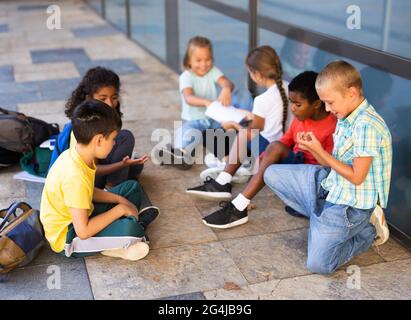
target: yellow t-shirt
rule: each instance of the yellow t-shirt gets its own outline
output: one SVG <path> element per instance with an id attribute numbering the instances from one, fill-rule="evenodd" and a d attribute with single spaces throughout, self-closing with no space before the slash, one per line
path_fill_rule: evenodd
<path id="1" fill-rule="evenodd" d="M 40 213 L 40 218 L 44 228 L 46 238 L 49 242 L 51 247 L 55 252 L 59 252 L 63 251 L 68 230 L 68 226 L 73 222 L 69 208 L 88 209 L 90 215 L 94 208 L 92 201 L 94 189 L 94 183 L 96 168 L 94 163 L 94 168 L 90 168 L 83 160 L 78 153 L 75 148 L 70 148 L 62 153 L 53 165 L 47 176 L 42 195 Z"/>
<path id="2" fill-rule="evenodd" d="M 75 147 L 75 146 L 77 143 L 76 139 L 74 135 L 73 130 L 72 130 L 70 134 L 70 143 L 69 148 L 71 148 Z"/>

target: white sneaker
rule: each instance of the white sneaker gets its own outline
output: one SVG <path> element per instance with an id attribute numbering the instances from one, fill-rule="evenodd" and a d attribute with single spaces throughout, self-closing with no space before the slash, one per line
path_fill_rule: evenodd
<path id="1" fill-rule="evenodd" d="M 223 167 L 224 168 L 227 162 L 219 160 L 213 153 L 208 153 L 204 158 L 204 164 L 209 168 Z"/>
<path id="2" fill-rule="evenodd" d="M 237 171 L 235 175 L 233 177 L 231 182 L 234 183 L 240 184 L 245 183 L 249 180 L 252 175 L 252 173 L 250 169 L 242 167 L 240 167 Z M 207 177 L 210 177 L 215 180 L 222 171 L 224 171 L 224 167 L 215 167 L 213 168 L 209 168 L 205 170 L 200 173 L 200 179 L 204 182 L 205 182 Z"/>
<path id="3" fill-rule="evenodd" d="M 136 261 L 141 259 L 145 257 L 149 252 L 149 245 L 144 242 L 138 242 L 126 248 L 123 248 L 103 251 L 101 254 L 106 256 L 125 259 L 125 260 Z"/>
<path id="4" fill-rule="evenodd" d="M 373 244 L 374 246 L 378 246 L 384 244 L 389 238 L 389 231 L 388 226 L 386 222 L 384 213 L 382 209 L 378 204 L 377 206 L 373 212 L 370 219 L 370 223 L 374 225 L 376 229 L 376 237 Z"/>

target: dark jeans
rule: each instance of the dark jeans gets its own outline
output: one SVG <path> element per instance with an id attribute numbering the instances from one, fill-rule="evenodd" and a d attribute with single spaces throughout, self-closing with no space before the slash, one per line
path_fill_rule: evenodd
<path id="1" fill-rule="evenodd" d="M 99 160 L 98 164 L 104 165 L 111 164 L 121 161 L 126 156 L 132 157 L 133 150 L 135 145 L 135 140 L 133 134 L 128 130 L 121 130 L 117 136 L 115 140 L 115 144 L 112 150 L 106 159 Z M 95 186 L 102 189 L 105 188 L 106 184 L 113 186 L 117 185 L 127 180 L 131 179 L 135 179 L 143 170 L 144 164 L 140 164 L 142 165 L 130 166 L 122 169 L 105 176 L 96 175 L 95 180 Z"/>

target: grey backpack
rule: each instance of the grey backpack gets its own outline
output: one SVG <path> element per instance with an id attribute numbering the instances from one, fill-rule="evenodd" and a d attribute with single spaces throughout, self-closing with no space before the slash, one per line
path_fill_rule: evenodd
<path id="1" fill-rule="evenodd" d="M 13 152 L 21 153 L 25 153 L 32 150 L 50 137 L 59 133 L 59 126 L 56 124 L 50 124 L 44 121 L 24 115 L 24 114 L 0 108 L 0 147 Z"/>

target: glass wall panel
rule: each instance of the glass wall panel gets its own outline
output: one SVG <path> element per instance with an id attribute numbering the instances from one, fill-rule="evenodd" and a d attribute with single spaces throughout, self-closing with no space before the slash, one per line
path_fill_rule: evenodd
<path id="1" fill-rule="evenodd" d="M 165 0 L 130 0 L 131 12 L 132 37 L 146 48 L 152 52 L 161 59 L 165 61 L 166 59 L 166 46 L 165 13 Z"/>
<path id="2" fill-rule="evenodd" d="M 100 0 L 88 0 L 88 2 L 92 8 L 93 7 L 100 15 L 102 12 L 101 4 L 103 2 Z"/>
<path id="3" fill-rule="evenodd" d="M 396 54 L 411 59 L 411 31 L 409 27 L 411 19 L 411 1 L 403 0 L 355 0 L 355 11 L 348 10 L 354 3 L 350 0 L 337 0 L 333 1 L 323 0 L 300 0 L 296 1 L 280 0 L 259 0 L 259 11 L 261 15 L 265 16 L 307 29 L 360 44 L 380 50 Z M 355 29 L 347 27 L 347 21 L 350 26 L 360 27 Z"/>
<path id="4" fill-rule="evenodd" d="M 114 25 L 124 32 L 128 31 L 127 30 L 126 17 L 125 4 L 125 0 L 107 0 L 105 1 L 106 5 L 106 14 L 107 20 L 108 20 Z"/>

